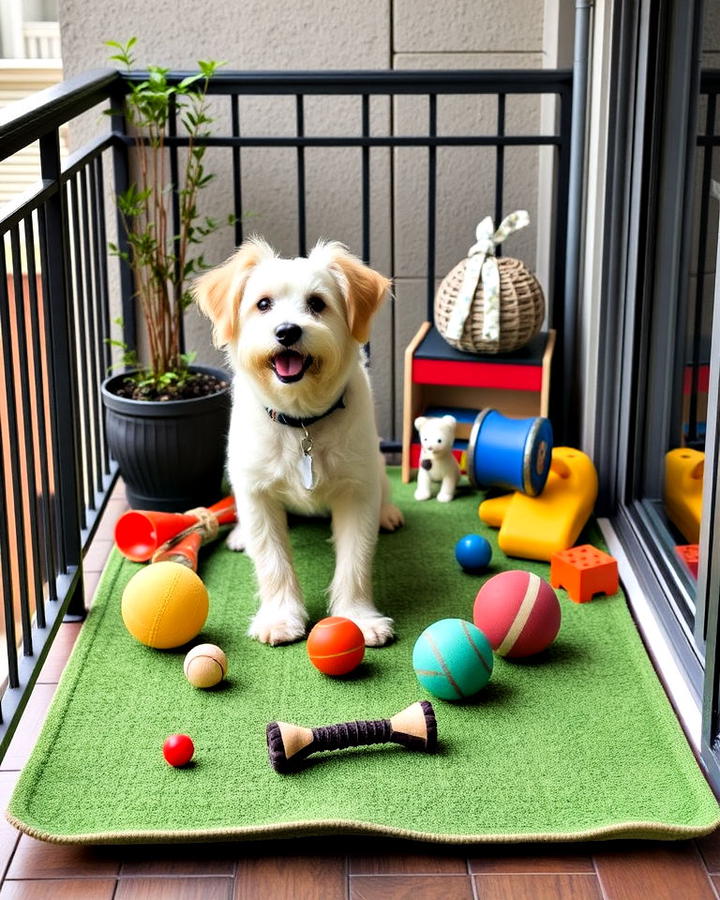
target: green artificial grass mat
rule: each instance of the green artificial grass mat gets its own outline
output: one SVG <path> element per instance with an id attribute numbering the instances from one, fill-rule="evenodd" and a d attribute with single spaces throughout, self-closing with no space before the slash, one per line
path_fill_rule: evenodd
<path id="1" fill-rule="evenodd" d="M 274 648 L 251 641 L 244 633 L 257 602 L 251 561 L 218 543 L 202 552 L 200 572 L 211 594 L 210 615 L 197 642 L 219 643 L 229 656 L 229 678 L 219 689 L 194 690 L 182 675 L 183 651 L 154 651 L 139 644 L 125 631 L 119 611 L 123 587 L 139 567 L 113 552 L 40 736 L 12 797 L 7 816 L 17 828 L 43 840 L 72 843 L 169 842 L 337 833 L 378 834 L 450 843 L 576 840 L 625 837 L 688 838 L 714 830 L 720 813 L 644 650 L 621 593 L 578 606 L 561 589 L 562 627 L 553 647 L 526 663 L 496 659 L 492 682 L 470 702 L 451 703 L 431 698 L 417 683 L 410 661 L 415 639 L 428 624 L 445 616 L 471 619 L 474 596 L 486 577 L 504 569 L 526 568 L 548 577 L 548 565 L 506 558 L 476 515 L 480 495 L 466 489 L 450 504 L 414 501 L 413 490 L 392 470 L 394 496 L 407 518 L 403 530 L 380 536 L 375 565 L 376 600 L 380 609 L 395 617 L 399 639 L 389 647 L 369 650 L 359 670 L 342 680 L 325 677 L 308 662 L 304 643 Z M 264 727 L 274 719 L 312 726 L 357 719 L 388 717 L 418 699 L 433 699 L 438 724 L 439 752 L 433 756 L 387 745 L 315 755 L 295 774 L 278 776 L 268 764 Z M 312 621 L 322 618 L 333 564 L 328 521 L 306 520 L 291 526 L 295 560 Z M 494 556 L 486 576 L 463 574 L 454 558 L 454 542 L 468 532 L 485 533 L 494 544 Z M 195 762 L 185 769 L 172 769 L 160 753 L 166 735 L 187 732 L 196 744 Z M 600 544 L 597 530 L 587 536 Z"/>

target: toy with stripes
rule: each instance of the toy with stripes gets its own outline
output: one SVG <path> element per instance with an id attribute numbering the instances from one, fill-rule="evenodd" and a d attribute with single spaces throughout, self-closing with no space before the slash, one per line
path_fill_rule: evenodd
<path id="1" fill-rule="evenodd" d="M 433 753 L 437 747 L 437 725 L 432 704 L 428 701 L 418 701 L 389 719 L 356 721 L 311 728 L 283 722 L 271 722 L 266 729 L 269 760 L 272 767 L 278 773 L 288 773 L 297 769 L 300 763 L 313 753 L 384 743 L 396 743 L 408 749 Z"/>
<path id="2" fill-rule="evenodd" d="M 493 653 L 487 638 L 473 623 L 455 618 L 448 618 L 434 622 L 421 633 L 414 646 L 412 660 L 416 676 L 421 685 L 435 696 L 449 701 L 461 701 L 474 695 L 488 683 L 493 669 Z"/>
<path id="3" fill-rule="evenodd" d="M 526 657 L 540 652 L 550 646 L 557 636 L 561 623 L 561 610 L 556 594 L 550 585 L 536 574 L 521 570 L 510 570 L 491 577 L 479 590 L 474 604 L 473 619 L 475 624 L 487 637 L 493 649 L 498 655 L 508 658 Z"/>

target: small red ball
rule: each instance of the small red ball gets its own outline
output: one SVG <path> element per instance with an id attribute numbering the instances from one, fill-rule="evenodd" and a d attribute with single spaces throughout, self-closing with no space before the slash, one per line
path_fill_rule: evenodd
<path id="1" fill-rule="evenodd" d="M 311 662 L 320 671 L 327 675 L 335 676 L 347 674 L 358 666 L 364 657 L 365 647 L 364 637 L 359 627 L 349 619 L 333 615 L 320 621 L 312 629 L 307 640 L 307 651 Z"/>
<path id="2" fill-rule="evenodd" d="M 171 734 L 165 741 L 163 745 L 163 754 L 166 761 L 173 767 L 181 767 L 187 764 L 191 760 L 194 753 L 194 744 L 189 736 L 182 734 Z"/>

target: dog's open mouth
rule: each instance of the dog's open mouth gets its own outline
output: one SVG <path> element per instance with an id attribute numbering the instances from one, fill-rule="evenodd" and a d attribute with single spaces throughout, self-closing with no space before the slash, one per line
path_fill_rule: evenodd
<path id="1" fill-rule="evenodd" d="M 299 352 L 291 350 L 286 350 L 277 354 L 272 360 L 272 367 L 278 379 L 284 383 L 289 383 L 299 381 L 312 363 L 313 359 L 311 355 L 304 356 Z"/>

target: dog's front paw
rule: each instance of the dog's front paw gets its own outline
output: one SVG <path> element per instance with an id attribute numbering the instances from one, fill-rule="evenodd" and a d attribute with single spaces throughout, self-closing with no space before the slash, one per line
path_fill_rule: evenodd
<path id="1" fill-rule="evenodd" d="M 414 494 L 414 498 L 419 501 L 427 500 L 431 498 L 431 493 L 428 489 L 417 488 Z"/>
<path id="2" fill-rule="evenodd" d="M 349 616 L 360 628 L 363 634 L 365 641 L 365 645 L 371 647 L 379 647 L 384 645 L 394 638 L 394 623 L 392 619 L 380 614 L 366 617 L 354 616 Z"/>
<path id="3" fill-rule="evenodd" d="M 400 509 L 393 504 L 389 503 L 382 504 L 380 515 L 380 528 L 387 531 L 394 531 L 400 526 L 404 524 L 404 518 Z"/>
<path id="4" fill-rule="evenodd" d="M 441 490 L 438 494 L 436 499 L 440 502 L 444 502 L 444 503 L 452 501 L 454 498 L 454 493 L 448 492 Z"/>
<path id="5" fill-rule="evenodd" d="M 303 616 L 281 611 L 268 612 L 261 609 L 254 617 L 247 632 L 248 636 L 257 640 L 262 643 L 266 643 L 273 646 L 295 642 L 303 638 L 306 632 L 306 622 Z"/>
<path id="6" fill-rule="evenodd" d="M 241 525 L 237 524 L 232 530 L 226 538 L 226 546 L 231 550 L 241 552 L 245 550 L 246 544 L 243 531 Z"/>

